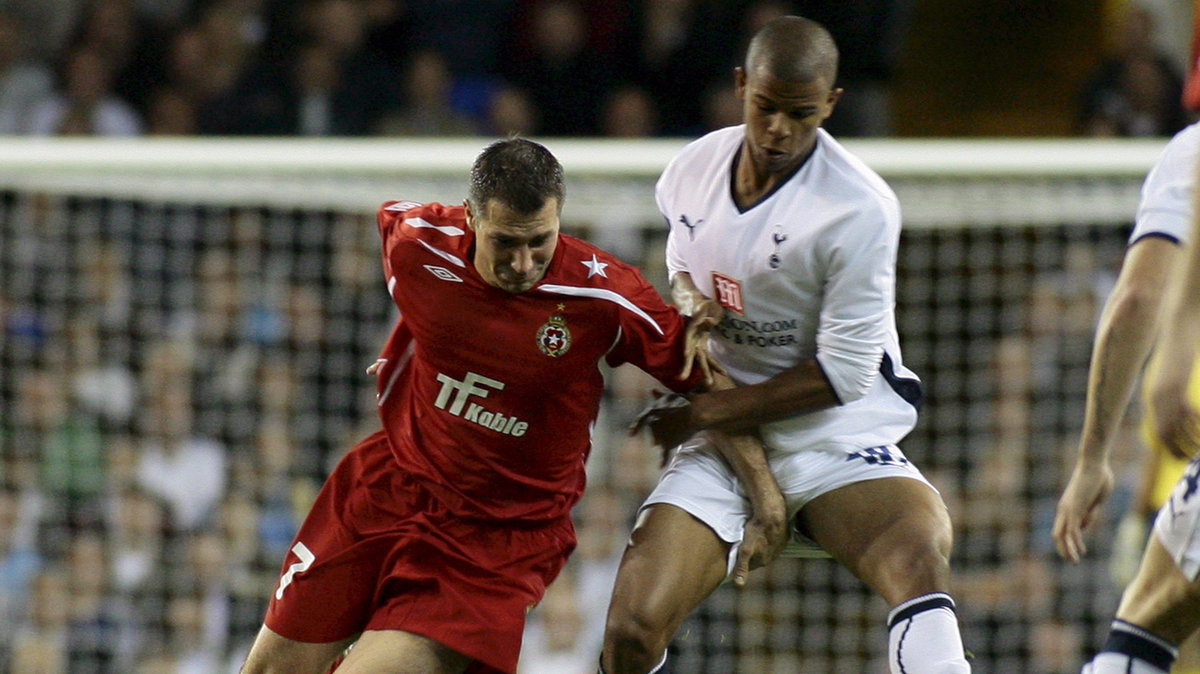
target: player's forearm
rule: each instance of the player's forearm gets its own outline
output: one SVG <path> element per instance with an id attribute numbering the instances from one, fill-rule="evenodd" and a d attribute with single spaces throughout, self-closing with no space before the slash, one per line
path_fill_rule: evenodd
<path id="1" fill-rule="evenodd" d="M 764 514 L 784 507 L 784 499 L 767 461 L 765 449 L 757 437 L 751 434 L 739 434 L 731 435 L 715 430 L 709 432 L 710 439 L 741 482 L 754 512 Z"/>
<path id="2" fill-rule="evenodd" d="M 736 432 L 751 429 L 763 424 L 836 406 L 839 402 L 828 381 L 815 359 L 808 359 L 796 367 L 781 373 L 759 384 L 697 394 L 692 399 L 691 422 L 697 429 L 717 429 L 729 432 Z"/>
<path id="3" fill-rule="evenodd" d="M 1156 298 L 1142 297 L 1114 297 L 1115 304 L 1110 311 L 1106 309 L 1099 328 L 1090 366 L 1084 420 L 1080 446 L 1080 461 L 1106 461 L 1114 437 L 1121 423 L 1135 387 L 1135 383 L 1153 344 L 1154 332 L 1152 328 L 1159 312 L 1160 303 Z"/>
<path id="4" fill-rule="evenodd" d="M 781 517 L 784 506 L 783 496 L 771 471 L 762 442 L 754 432 L 730 434 L 717 430 L 710 430 L 709 436 L 717 450 L 729 465 L 742 484 L 754 512 L 764 516 L 777 515 Z M 732 391 L 737 387 L 725 373 L 715 373 L 711 391 Z"/>
<path id="5" fill-rule="evenodd" d="M 1164 238 L 1152 237 L 1136 243 L 1129 251 L 1119 279 L 1102 312 L 1090 364 L 1084 423 L 1081 439 L 1079 459 L 1086 462 L 1106 460 L 1114 437 L 1133 393 L 1137 379 L 1154 344 L 1155 328 L 1162 313 L 1167 282 L 1173 264 L 1181 254 L 1178 245 Z"/>

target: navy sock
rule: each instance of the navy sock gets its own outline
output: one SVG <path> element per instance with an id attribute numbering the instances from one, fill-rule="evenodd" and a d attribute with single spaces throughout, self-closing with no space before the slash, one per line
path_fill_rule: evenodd
<path id="1" fill-rule="evenodd" d="M 1120 619 L 1113 621 L 1110 633 L 1102 652 L 1117 653 L 1141 660 L 1163 671 L 1168 671 L 1178 655 L 1178 650 L 1175 645 L 1145 629 Z"/>

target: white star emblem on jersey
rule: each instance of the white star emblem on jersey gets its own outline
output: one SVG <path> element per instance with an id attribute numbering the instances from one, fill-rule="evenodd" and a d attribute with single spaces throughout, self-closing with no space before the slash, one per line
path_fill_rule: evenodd
<path id="1" fill-rule="evenodd" d="M 609 263 L 600 262 L 597 258 L 595 254 L 593 254 L 592 259 L 582 261 L 580 262 L 588 268 L 588 278 L 598 275 L 607 278 L 605 270 Z"/>

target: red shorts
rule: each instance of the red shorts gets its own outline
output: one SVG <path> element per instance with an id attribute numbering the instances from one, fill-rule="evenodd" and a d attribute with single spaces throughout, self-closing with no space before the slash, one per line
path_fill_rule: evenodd
<path id="1" fill-rule="evenodd" d="M 458 519 L 398 467 L 382 431 L 361 442 L 339 464 L 324 485 L 284 561 L 279 585 L 272 595 L 265 622 L 271 630 L 289 639 L 320 644 L 354 636 L 365 630 L 401 630 L 425 636 L 477 660 L 469 672 L 515 672 L 527 613 L 543 596 L 546 586 L 556 577 L 576 543 L 573 526 L 568 517 L 548 523 L 518 524 Z"/>

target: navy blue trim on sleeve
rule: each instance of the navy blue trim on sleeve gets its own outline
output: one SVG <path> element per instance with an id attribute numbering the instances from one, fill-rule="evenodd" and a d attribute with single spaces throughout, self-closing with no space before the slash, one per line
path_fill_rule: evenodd
<path id="1" fill-rule="evenodd" d="M 894 364 L 889 354 L 885 352 L 880 365 L 880 373 L 895 392 L 918 411 L 922 408 L 924 396 L 921 384 L 917 379 L 901 377 L 896 374 Z"/>
<path id="2" fill-rule="evenodd" d="M 1129 243 L 1127 247 L 1131 247 L 1135 244 L 1149 238 L 1163 238 L 1175 244 L 1181 244 L 1180 238 L 1165 232 L 1153 231 L 1141 235 Z"/>

